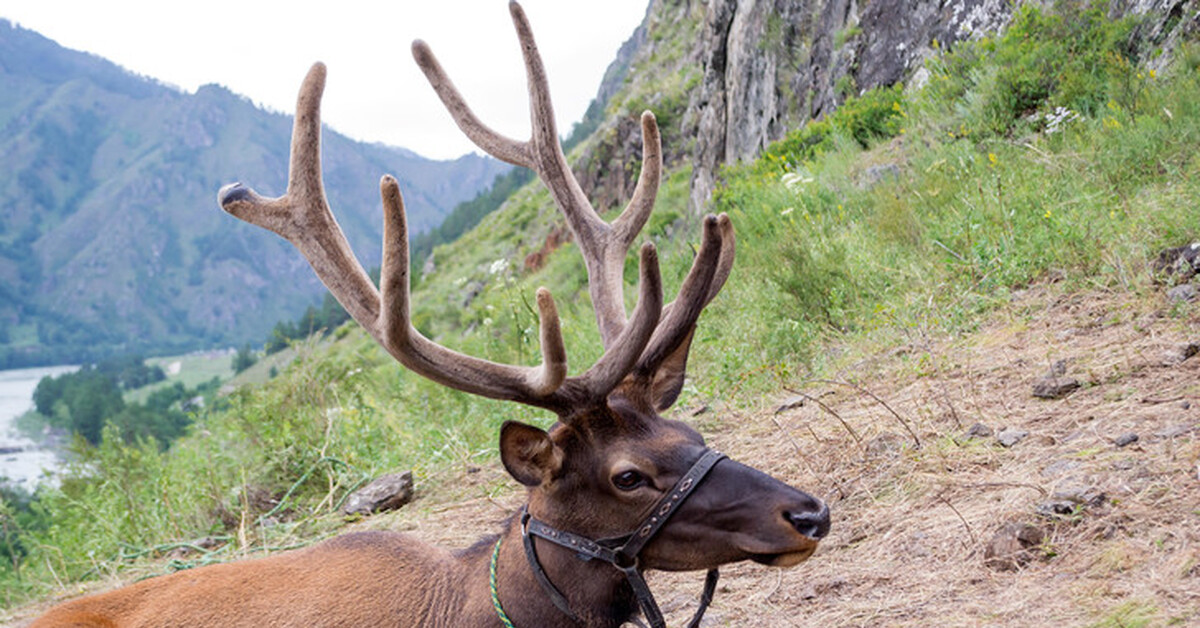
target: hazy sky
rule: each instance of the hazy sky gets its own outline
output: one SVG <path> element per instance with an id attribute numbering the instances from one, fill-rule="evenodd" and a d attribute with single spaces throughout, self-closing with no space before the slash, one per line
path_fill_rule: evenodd
<path id="1" fill-rule="evenodd" d="M 293 113 L 298 86 L 313 61 L 325 61 L 329 70 L 322 111 L 325 124 L 355 139 L 403 146 L 431 158 L 451 158 L 477 149 L 458 130 L 412 59 L 411 41 L 424 38 L 480 118 L 495 130 L 520 139 L 528 137 L 529 125 L 524 69 L 506 0 L 394 0 L 390 2 L 272 2 L 216 0 L 177 3 L 160 0 L 2 0 L 0 15 L 70 48 L 100 55 L 134 72 L 192 92 L 200 85 L 216 82 L 272 110 Z M 649 0 L 524 0 L 523 5 L 547 68 L 560 134 L 565 135 L 584 113 L 609 63 L 643 18 Z"/>

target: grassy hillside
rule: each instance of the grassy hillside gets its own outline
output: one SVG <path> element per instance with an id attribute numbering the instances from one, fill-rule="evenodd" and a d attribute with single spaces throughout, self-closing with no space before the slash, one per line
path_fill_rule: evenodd
<path id="1" fill-rule="evenodd" d="M 1129 47 L 1130 22 L 1113 22 L 1093 10 L 1057 15 L 1026 9 L 1003 36 L 962 45 L 928 61 L 924 84 L 867 93 L 825 119 L 795 130 L 755 161 L 726 170 L 713 210 L 729 212 L 738 231 L 738 261 L 727 287 L 702 317 L 678 414 L 726 450 L 831 500 L 835 532 L 810 563 L 785 573 L 737 566 L 714 615 L 727 625 L 830 625 L 1027 624 L 1030 616 L 1055 617 L 1072 626 L 1182 625 L 1196 620 L 1195 466 L 1198 462 L 1195 361 L 1173 370 L 1147 366 L 1164 344 L 1200 337 L 1197 306 L 1163 298 L 1165 288 L 1184 279 L 1151 270 L 1158 251 L 1199 237 L 1200 53 L 1185 45 L 1168 65 L 1158 51 Z M 348 526 L 336 508 L 352 489 L 381 472 L 414 468 L 419 499 L 402 513 L 352 525 L 412 530 L 425 538 L 462 544 L 520 503 L 520 493 L 495 462 L 497 427 L 508 418 L 547 426 L 552 419 L 528 409 L 449 392 L 399 368 L 355 328 L 328 347 L 305 346 L 278 379 L 236 392 L 165 453 L 112 440 L 85 452 L 60 489 L 42 493 L 32 507 L 6 498 L 0 581 L 9 607 L 154 573 L 310 543 Z M 437 270 L 422 278 L 415 296 L 417 326 L 449 346 L 498 361 L 536 362 L 535 286 L 550 286 L 559 304 L 573 374 L 584 370 L 600 349 L 575 245 L 544 247 L 556 220 L 544 190 L 531 185 L 458 242 L 436 249 Z M 675 293 L 699 231 L 686 209 L 688 171 L 677 168 L 667 179 L 646 235 L 661 246 L 666 291 Z M 1011 518 L 1043 525 L 1050 537 L 1014 575 L 988 568 L 981 559 L 993 532 Z M 1059 517 L 1036 514 L 1064 477 L 1043 472 L 1058 460 L 1107 492 L 1103 509 L 1081 500 Z M 1083 382 L 1083 391 L 1060 401 L 1031 401 L 1026 386 L 1059 360 Z M 1019 448 L 962 436 L 973 422 L 1025 428 L 1035 434 Z M 1131 411 L 1141 399 L 1192 403 L 1166 420 Z M 1110 438 L 1128 428 L 1147 441 L 1135 450 L 1116 450 Z M 791 390 L 825 401 L 772 412 Z M 549 253 L 540 270 L 526 270 L 522 260 L 535 250 Z M 1070 345 L 1070 337 L 1103 335 L 1103 342 Z"/>

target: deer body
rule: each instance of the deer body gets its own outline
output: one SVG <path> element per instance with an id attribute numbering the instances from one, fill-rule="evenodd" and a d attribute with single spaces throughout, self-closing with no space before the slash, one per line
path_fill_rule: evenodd
<path id="1" fill-rule="evenodd" d="M 301 626 L 467 628 L 501 626 L 489 596 L 488 571 L 494 538 L 486 538 L 469 548 L 453 553 L 404 534 L 377 531 L 346 534 L 312 547 L 262 558 L 187 570 L 144 580 L 128 587 L 66 603 L 49 612 L 31 626 L 117 628 L 183 628 Z M 518 626 L 573 626 L 545 599 L 527 567 L 517 526 L 507 526 L 498 563 L 502 602 Z M 632 599 L 614 603 L 622 594 L 614 585 L 608 595 L 594 595 L 597 614 L 588 625 L 616 627 L 632 612 Z M 579 576 L 579 567 L 558 559 L 548 569 L 565 585 L 573 581 L 596 582 Z M 615 617 L 611 609 L 625 607 L 624 617 Z"/>
<path id="2" fill-rule="evenodd" d="M 33 627 L 264 626 L 501 626 L 505 617 L 519 628 L 615 628 L 640 611 L 653 628 L 663 628 L 664 621 L 642 575 L 647 570 L 709 570 L 704 598 L 710 597 L 719 565 L 746 560 L 788 568 L 806 560 L 829 530 L 829 510 L 820 500 L 708 449 L 695 428 L 659 415 L 673 404 L 682 389 L 689 348 L 699 316 L 730 276 L 735 252 L 734 231 L 727 215 L 704 217 L 700 247 L 674 301 L 664 304 L 655 247 L 641 246 L 639 296 L 633 311 L 626 314 L 623 278 L 628 251 L 653 209 L 663 163 L 657 124 L 651 112 L 642 114 L 643 166 L 631 201 L 615 220 L 606 223 L 588 203 L 559 146 L 545 73 L 523 10 L 513 1 L 509 6 L 522 48 L 528 75 L 533 136 L 523 143 L 500 135 L 477 120 L 423 41 L 413 43 L 414 57 L 462 131 L 492 156 L 534 170 L 550 191 L 583 253 L 604 354 L 581 374 L 570 376 L 555 303 L 545 287 L 537 291 L 543 363 L 537 367 L 504 365 L 457 353 L 422 336 L 410 323 L 407 228 L 402 197 L 395 178 L 383 176 L 384 253 L 378 289 L 357 262 L 325 199 L 321 174 L 319 105 L 325 82 L 325 66 L 315 64 L 303 83 L 297 105 L 287 194 L 268 199 L 237 183 L 221 189 L 217 200 L 226 212 L 275 232 L 292 242 L 354 319 L 404 366 L 434 381 L 465 392 L 522 403 L 556 413 L 559 421 L 547 430 L 514 421 L 502 425 L 499 442 L 500 459 L 510 476 L 527 487 L 528 503 L 500 534 L 454 554 L 403 535 L 379 532 L 349 534 L 306 549 L 265 558 L 179 572 L 61 605 L 34 623 Z"/>

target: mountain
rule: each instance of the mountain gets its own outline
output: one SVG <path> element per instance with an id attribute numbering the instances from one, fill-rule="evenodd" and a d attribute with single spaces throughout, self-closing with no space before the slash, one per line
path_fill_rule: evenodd
<path id="1" fill-rule="evenodd" d="M 35 33 L 0 19 L 0 367 L 83 360 L 118 352 L 155 352 L 262 340 L 277 321 L 294 318 L 324 291 L 293 247 L 264 230 L 250 228 L 220 211 L 214 198 L 221 185 L 241 179 L 272 195 L 285 189 L 291 117 L 258 109 L 250 101 L 214 84 L 189 94 L 129 72 L 96 56 L 66 49 Z M 381 223 L 377 183 L 384 172 L 400 178 L 414 233 L 434 227 L 456 204 L 469 199 L 509 168 L 494 160 L 471 155 L 451 161 L 430 161 L 403 149 L 357 142 L 326 130 L 323 144 L 327 193 L 350 242 L 368 268 L 378 264 Z M 290 285 L 286 291 L 270 289 L 277 284 Z"/>

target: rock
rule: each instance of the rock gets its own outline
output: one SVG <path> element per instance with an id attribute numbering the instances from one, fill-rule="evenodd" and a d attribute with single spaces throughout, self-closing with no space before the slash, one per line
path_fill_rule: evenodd
<path id="1" fill-rule="evenodd" d="M 975 423 L 963 433 L 962 438 L 965 440 L 976 438 L 988 438 L 992 436 L 994 432 L 991 428 L 981 423 Z"/>
<path id="2" fill-rule="evenodd" d="M 1068 361 L 1064 359 L 1060 359 L 1053 363 L 1048 374 L 1051 377 L 1062 377 L 1066 375 Z"/>
<path id="3" fill-rule="evenodd" d="M 1044 468 L 1040 473 L 1045 477 L 1053 478 L 1067 473 L 1080 467 L 1081 463 L 1076 460 L 1057 460 Z"/>
<path id="4" fill-rule="evenodd" d="M 1062 517 L 1069 517 L 1077 514 L 1080 507 L 1077 503 L 1064 500 L 1055 500 L 1038 504 L 1035 508 L 1035 512 L 1040 516 L 1052 519 L 1056 519 Z"/>
<path id="5" fill-rule="evenodd" d="M 1125 447 L 1139 440 L 1138 434 L 1134 433 L 1127 433 L 1119 436 L 1113 441 L 1117 447 Z"/>
<path id="6" fill-rule="evenodd" d="M 1184 435 L 1195 430 L 1198 425 L 1190 424 L 1178 424 L 1156 432 L 1155 435 L 1160 438 L 1169 439 Z"/>
<path id="7" fill-rule="evenodd" d="M 1190 302 L 1196 299 L 1200 292 L 1194 284 L 1190 283 L 1185 283 L 1173 287 L 1168 290 L 1166 294 L 1169 301 L 1176 302 Z"/>
<path id="8" fill-rule="evenodd" d="M 1007 448 L 1011 447 L 1018 443 L 1029 435 L 1029 431 L 1013 428 L 1007 428 L 1000 431 L 997 435 L 997 441 L 1003 446 Z"/>
<path id="9" fill-rule="evenodd" d="M 411 501 L 413 494 L 413 483 L 411 470 L 406 472 L 381 476 L 351 495 L 341 510 L 346 514 L 356 514 L 369 515 L 375 512 L 394 510 L 399 508 Z"/>
<path id="10" fill-rule="evenodd" d="M 1093 486 L 1082 484 L 1065 484 L 1055 489 L 1051 496 L 1053 500 L 1069 502 L 1083 507 L 1097 507 L 1103 504 L 1107 499 L 1106 494 Z"/>
<path id="11" fill-rule="evenodd" d="M 1066 396 L 1080 387 L 1080 383 L 1075 378 L 1064 377 L 1046 376 L 1035 381 L 1033 385 L 1032 392 L 1035 397 L 1046 399 L 1057 399 Z"/>
<path id="12" fill-rule="evenodd" d="M 1002 527 L 989 542 L 985 550 L 984 561 L 989 568 L 1004 571 L 1014 571 L 1027 564 L 1039 554 L 1038 550 L 1045 540 L 1045 532 L 1039 527 L 1026 523 L 1012 522 Z"/>
<path id="13" fill-rule="evenodd" d="M 1200 350 L 1200 343 L 1192 342 L 1178 344 L 1168 349 L 1163 352 L 1161 363 L 1165 366 L 1171 366 L 1179 364 L 1196 355 Z"/>
<path id="14" fill-rule="evenodd" d="M 1092 485 L 1074 483 L 1067 483 L 1058 487 L 1051 495 L 1051 500 L 1037 505 L 1035 509 L 1038 514 L 1042 516 L 1055 519 L 1063 517 L 1071 517 L 1080 515 L 1084 510 L 1097 508 L 1103 505 L 1107 500 L 1107 495 Z"/>
<path id="15" fill-rule="evenodd" d="M 1200 242 L 1168 249 L 1161 252 L 1153 265 L 1154 271 L 1177 277 L 1185 281 L 1189 280 L 1200 271 Z"/>
<path id="16" fill-rule="evenodd" d="M 862 187 L 868 189 L 872 188 L 885 180 L 894 182 L 899 180 L 901 172 L 899 166 L 893 163 L 871 166 L 864 170 L 863 175 Z"/>

